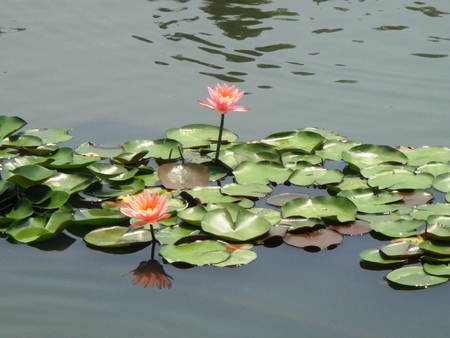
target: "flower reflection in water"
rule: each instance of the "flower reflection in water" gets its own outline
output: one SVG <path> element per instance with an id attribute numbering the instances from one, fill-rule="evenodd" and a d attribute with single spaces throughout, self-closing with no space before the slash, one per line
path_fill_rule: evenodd
<path id="1" fill-rule="evenodd" d="M 152 289 L 156 285 L 159 289 L 166 288 L 170 289 L 172 285 L 171 281 L 172 277 L 165 272 L 163 267 L 158 261 L 154 259 L 155 253 L 156 241 L 152 241 L 151 256 L 150 260 L 146 261 L 142 261 L 137 268 L 123 275 L 122 277 L 130 275 L 134 276 L 132 282 L 133 286 L 139 283 L 145 288 L 149 285 Z"/>
<path id="2" fill-rule="evenodd" d="M 131 283 L 134 285 L 140 282 L 140 283 L 144 288 L 148 286 L 153 287 L 156 285 L 159 289 L 164 288 L 171 288 L 171 279 L 174 279 L 164 271 L 163 266 L 159 262 L 154 259 L 151 259 L 147 261 L 142 261 L 137 268 L 123 275 L 124 276 L 133 275 L 134 277 Z"/>

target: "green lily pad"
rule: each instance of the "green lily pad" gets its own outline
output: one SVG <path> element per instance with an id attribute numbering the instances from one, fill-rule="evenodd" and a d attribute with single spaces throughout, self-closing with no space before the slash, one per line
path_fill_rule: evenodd
<path id="1" fill-rule="evenodd" d="M 202 205 L 200 204 L 193 207 L 187 208 L 179 212 L 178 212 L 177 216 L 182 220 L 187 223 L 192 225 L 199 226 L 201 225 L 201 221 L 207 212 L 206 208 Z"/>
<path id="2" fill-rule="evenodd" d="M 437 203 L 433 204 L 419 205 L 411 211 L 410 215 L 415 218 L 427 221 L 430 216 L 440 215 L 449 216 L 450 216 L 450 204 L 448 203 Z"/>
<path id="3" fill-rule="evenodd" d="M 226 261 L 230 256 L 230 254 L 225 243 L 211 240 L 207 240 L 205 241 L 195 241 L 195 242 L 177 245 L 163 245 L 160 250 L 160 255 L 163 256 L 166 261 L 172 264 L 177 263 L 184 263 L 199 266 L 215 264 Z"/>
<path id="4" fill-rule="evenodd" d="M 19 117 L 0 115 L 0 140 L 2 140 L 14 133 L 16 131 L 20 129 L 28 123 Z"/>
<path id="5" fill-rule="evenodd" d="M 415 236 L 419 235 L 421 233 L 417 229 L 423 224 L 423 220 L 409 219 L 398 219 L 391 221 L 375 221 L 370 224 L 370 228 L 375 231 L 389 237 L 393 237 L 397 238 Z"/>
<path id="6" fill-rule="evenodd" d="M 167 163 L 160 166 L 157 170 L 157 175 L 166 189 L 187 189 L 206 186 L 208 184 L 210 176 L 210 172 L 208 168 L 202 164 L 194 163 Z"/>
<path id="7" fill-rule="evenodd" d="M 337 140 L 333 139 L 334 140 L 327 140 L 321 144 L 315 152 L 315 154 L 320 156 L 322 158 L 336 161 L 340 161 L 342 158 L 342 152 L 349 150 L 355 146 L 360 145 L 360 143 L 356 141 L 341 139 Z"/>
<path id="8" fill-rule="evenodd" d="M 122 146 L 123 152 L 130 153 L 140 153 L 144 151 L 148 151 L 144 158 L 150 158 L 148 157 L 167 159 L 179 159 L 183 152 L 183 147 L 182 143 L 178 141 L 173 139 L 167 138 L 168 139 L 148 140 L 141 140 L 129 141 L 125 142 Z"/>
<path id="9" fill-rule="evenodd" d="M 287 181 L 292 172 L 292 170 L 284 167 L 283 165 L 275 162 L 263 161 L 256 163 L 248 161 L 243 161 L 236 166 L 233 171 L 233 174 L 237 182 L 241 184 L 250 183 L 268 184 L 271 182 L 281 184 Z"/>
<path id="10" fill-rule="evenodd" d="M 295 170 L 290 177 L 289 180 L 292 184 L 303 186 L 306 186 L 314 184 L 319 185 L 335 184 L 340 183 L 344 175 L 338 170 L 333 170 L 327 169 L 317 166 L 303 166 Z"/>
<path id="11" fill-rule="evenodd" d="M 64 173 L 57 173 L 43 183 L 48 186 L 55 191 L 64 191 L 70 194 L 81 191 L 87 188 L 92 184 L 99 181 L 99 179 L 89 174 L 75 173 L 66 174 Z"/>
<path id="12" fill-rule="evenodd" d="M 105 228 L 96 229 L 90 232 L 84 237 L 84 241 L 89 244 L 94 246 L 106 248 L 113 248 L 124 247 L 139 244 L 143 244 L 151 242 L 153 240 L 152 235 L 150 231 L 142 228 L 136 229 L 131 229 L 128 227 L 116 226 Z"/>
<path id="13" fill-rule="evenodd" d="M 416 172 L 415 171 L 415 167 L 407 166 L 403 165 L 399 163 L 381 163 L 379 164 L 371 165 L 362 169 L 360 171 L 363 177 L 368 178 L 369 178 L 379 173 L 384 172 L 389 172 L 397 170 L 401 170 L 408 171 L 412 173 Z"/>
<path id="14" fill-rule="evenodd" d="M 357 207 L 359 212 L 370 213 L 374 213 L 391 212 L 395 211 L 397 207 L 393 205 L 388 205 L 388 204 L 400 201 L 404 198 L 398 194 L 392 192 L 386 191 L 379 191 L 375 192 L 371 189 L 356 189 L 354 190 L 347 190 L 339 192 L 337 196 L 345 197 L 351 200 Z"/>
<path id="15" fill-rule="evenodd" d="M 450 277 L 450 267 L 446 264 L 438 264 L 424 263 L 423 266 L 424 271 L 428 274 L 436 276 L 446 277 Z"/>
<path id="16" fill-rule="evenodd" d="M 427 238 L 440 240 L 443 241 L 450 241 L 450 217 L 446 217 L 445 221 L 443 220 L 441 215 L 441 217 L 437 218 L 439 221 L 448 223 L 446 224 L 439 223 L 429 224 L 427 227 L 426 234 Z M 433 216 L 430 216 L 429 219 L 432 217 Z M 434 218 L 436 219 L 436 217 L 433 217 Z"/>
<path id="17" fill-rule="evenodd" d="M 404 259 L 421 256 L 425 252 L 423 252 L 418 244 L 410 241 L 398 241 L 400 242 L 395 242 L 384 245 L 380 247 L 380 251 L 387 257 L 391 259 Z"/>
<path id="18" fill-rule="evenodd" d="M 436 163 L 432 162 L 434 163 L 429 163 L 419 167 L 415 170 L 420 173 L 427 173 L 431 174 L 436 177 L 442 174 L 445 174 L 450 172 L 450 164 L 444 163 Z"/>
<path id="19" fill-rule="evenodd" d="M 238 249 L 233 251 L 229 257 L 229 258 L 224 261 L 219 263 L 215 263 L 214 266 L 221 267 L 227 267 L 240 266 L 248 264 L 257 259 L 257 254 L 253 251 L 245 249 Z"/>
<path id="20" fill-rule="evenodd" d="M 432 185 L 436 190 L 447 193 L 450 192 L 450 172 L 446 172 L 448 173 L 441 174 L 435 177 L 432 182 Z"/>
<path id="21" fill-rule="evenodd" d="M 29 135 L 19 134 L 15 134 L 11 136 L 10 136 L 2 141 L 1 140 L 1 145 L 4 146 L 10 146 L 26 148 L 36 148 L 42 145 L 42 140 L 38 137 Z"/>
<path id="22" fill-rule="evenodd" d="M 287 231 L 291 233 L 299 233 L 312 232 L 317 230 L 326 228 L 326 224 L 319 218 L 297 218 L 285 218 L 280 221 L 279 225 L 286 226 L 288 227 Z"/>
<path id="23" fill-rule="evenodd" d="M 10 209 L 9 207 L 5 215 L 6 218 L 14 220 L 21 220 L 26 218 L 32 215 L 34 211 L 31 203 L 28 199 L 24 198 L 21 198 L 16 201 L 14 205 L 12 205 Z"/>
<path id="24" fill-rule="evenodd" d="M 407 170 L 394 170 L 390 171 L 386 171 L 380 172 L 376 174 L 369 178 L 368 184 L 373 187 L 377 187 L 380 189 L 389 189 L 393 190 L 398 189 L 426 189 L 431 187 L 432 183 L 434 177 L 430 174 L 425 173 L 421 174 L 416 174 L 411 172 Z"/>
<path id="25" fill-rule="evenodd" d="M 387 274 L 386 278 L 391 282 L 401 285 L 409 287 L 421 288 L 425 288 L 429 286 L 437 285 L 448 281 L 448 278 L 441 277 L 429 275 L 424 271 L 422 266 L 411 266 L 407 267 L 404 267 L 394 270 Z"/>
<path id="26" fill-rule="evenodd" d="M 322 163 L 324 159 L 318 155 L 306 154 L 300 151 L 293 150 L 289 150 L 291 151 L 283 152 L 281 156 L 284 167 L 290 169 L 295 170 L 297 165 L 300 163 L 304 162 L 306 164 L 311 165 L 315 165 L 322 164 Z"/>
<path id="27" fill-rule="evenodd" d="M 268 232 L 271 227 L 271 223 L 255 214 L 244 209 L 240 209 L 236 215 L 232 215 L 228 208 L 220 208 L 208 212 L 203 218 L 201 222 L 202 229 L 206 232 L 215 235 L 220 238 L 231 241 L 243 242 L 251 240 L 261 236 Z"/>
<path id="28" fill-rule="evenodd" d="M 450 255 L 450 243 L 436 240 L 425 240 L 419 245 L 422 250 L 429 253 L 436 255 L 449 257 Z"/>
<path id="29" fill-rule="evenodd" d="M 301 197 L 302 198 L 309 198 L 309 196 L 305 194 L 299 193 L 280 193 L 282 194 L 273 195 L 267 198 L 266 201 L 267 204 L 279 207 L 283 206 L 285 204 L 291 200 L 297 198 Z"/>
<path id="30" fill-rule="evenodd" d="M 405 164 L 409 161 L 406 155 L 398 150 L 393 148 L 389 146 L 379 145 L 363 144 L 354 147 L 342 153 L 343 160 L 350 164 L 350 166 L 354 167 L 360 170 L 366 167 L 386 162 L 393 162 L 403 164 Z"/>
<path id="31" fill-rule="evenodd" d="M 205 147 L 209 146 L 212 142 L 217 142 L 220 128 L 216 126 L 203 124 L 190 124 L 180 128 L 176 128 L 170 129 L 165 132 L 166 137 L 172 139 L 176 140 L 181 143 L 182 143 L 185 148 L 190 148 Z M 234 142 L 238 140 L 238 136 L 226 129 L 223 129 L 222 142 Z"/>
<path id="32" fill-rule="evenodd" d="M 259 199 L 264 197 L 272 192 L 272 188 L 266 185 L 262 184 L 253 184 L 255 183 L 241 184 L 231 183 L 223 186 L 220 190 L 222 194 L 230 196 L 239 197 L 255 198 Z"/>
<path id="33" fill-rule="evenodd" d="M 244 161 L 248 161 L 254 163 L 265 161 L 276 162 L 281 163 L 281 160 L 279 152 L 276 147 L 267 144 L 261 143 L 237 143 L 228 148 L 226 150 L 233 153 L 237 163 L 240 163 Z"/>
<path id="34" fill-rule="evenodd" d="M 356 205 L 347 198 L 336 196 L 319 196 L 311 199 L 299 198 L 294 199 L 286 203 L 282 208 L 282 214 L 284 218 L 295 216 L 301 216 L 307 218 L 324 218 L 343 223 L 354 221 L 356 217 L 357 208 Z"/>
<path id="35" fill-rule="evenodd" d="M 207 186 L 205 187 L 196 187 L 189 191 L 192 197 L 200 200 L 202 204 L 207 203 L 231 203 L 239 201 L 241 199 L 236 197 L 223 195 L 220 187 Z"/>
<path id="36" fill-rule="evenodd" d="M 343 236 L 339 233 L 333 230 L 325 229 L 320 229 L 313 232 L 302 233 L 298 233 L 294 234 L 290 233 L 286 234 L 284 239 L 285 243 L 296 247 L 303 248 L 308 251 L 312 251 L 313 252 L 327 249 L 331 249 L 335 247 L 343 241 Z"/>
<path id="37" fill-rule="evenodd" d="M 407 261 L 407 259 L 394 259 L 388 258 L 380 253 L 380 250 L 376 249 L 369 249 L 361 252 L 360 253 L 360 258 L 364 261 L 373 264 L 387 265 L 400 264 L 405 264 Z"/>
<path id="38" fill-rule="evenodd" d="M 109 198 L 135 194 L 143 190 L 145 186 L 145 184 L 143 180 L 137 178 L 133 178 L 128 180 L 122 181 L 105 180 L 100 183 L 98 187 L 85 192 L 90 195 L 101 198 Z"/>
<path id="39" fill-rule="evenodd" d="M 81 209 L 74 215 L 74 219 L 73 223 L 78 225 L 101 226 L 107 226 L 119 223 L 128 219 L 129 217 L 126 216 L 119 211 L 115 210 L 99 209 Z"/>
<path id="40" fill-rule="evenodd" d="M 76 153 L 81 155 L 98 157 L 105 158 L 112 158 L 121 155 L 122 151 L 121 147 L 117 146 L 111 146 L 101 145 L 96 143 L 90 142 L 85 142 L 74 149 Z"/>
<path id="41" fill-rule="evenodd" d="M 72 129 L 68 128 L 55 128 L 51 129 L 42 128 L 38 129 L 28 130 L 23 133 L 27 135 L 35 136 L 41 139 L 44 144 L 59 143 L 67 141 L 73 138 L 67 133 Z"/>
<path id="42" fill-rule="evenodd" d="M 96 176 L 100 178 L 101 179 L 107 179 L 113 177 L 115 177 L 124 173 L 128 171 L 127 170 L 123 165 L 115 165 L 108 163 L 97 162 L 88 166 L 87 169 Z"/>
<path id="43" fill-rule="evenodd" d="M 408 158 L 408 164 L 412 166 L 421 166 L 433 162 L 437 162 L 446 163 L 450 161 L 450 149 L 446 147 L 436 146 L 423 146 L 416 149 L 403 148 L 399 150 L 404 153 Z"/>
<path id="44" fill-rule="evenodd" d="M 354 236 L 358 235 L 362 235 L 370 232 L 371 231 L 369 222 L 361 220 L 356 220 L 356 221 L 348 224 L 342 225 L 331 225 L 330 224 L 329 229 L 334 230 L 344 235 Z"/>
<path id="45" fill-rule="evenodd" d="M 27 218 L 14 221 L 8 228 L 5 233 L 13 238 L 17 241 L 23 243 L 28 243 L 41 241 L 50 239 L 60 234 L 72 223 L 73 217 L 69 212 L 56 212 L 51 215 L 49 219 L 40 216 Z"/>
<path id="46" fill-rule="evenodd" d="M 53 176 L 57 173 L 55 170 L 50 170 L 41 166 L 37 165 L 27 165 L 25 166 L 19 167 L 11 172 L 11 176 L 8 177 L 7 180 L 12 183 L 16 184 L 24 188 L 30 187 L 34 185 L 40 184 L 47 180 Z"/>
<path id="47" fill-rule="evenodd" d="M 288 131 L 275 133 L 268 136 L 260 142 L 274 146 L 280 149 L 286 150 L 295 149 L 300 150 L 308 154 L 311 153 L 325 140 L 323 136 L 315 132 L 309 131 L 303 131 L 296 130 L 292 131 Z"/>

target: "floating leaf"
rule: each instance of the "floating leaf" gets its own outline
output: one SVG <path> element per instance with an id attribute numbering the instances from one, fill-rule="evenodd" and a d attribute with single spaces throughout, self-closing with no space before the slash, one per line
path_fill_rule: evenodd
<path id="1" fill-rule="evenodd" d="M 250 263 L 256 259 L 257 258 L 257 254 L 253 251 L 245 249 L 238 249 L 233 251 L 229 257 L 229 258 L 222 262 L 214 264 L 215 266 L 220 267 L 229 267 L 245 265 Z"/>
<path id="2" fill-rule="evenodd" d="M 387 265 L 400 264 L 405 264 L 407 261 L 407 259 L 394 259 L 386 258 L 386 256 L 381 254 L 379 249 L 369 249 L 361 252 L 360 253 L 360 258 L 364 261 L 373 264 Z"/>
<path id="3" fill-rule="evenodd" d="M 389 189 L 393 190 L 398 189 L 425 189 L 430 188 L 434 177 L 430 174 L 425 173 L 423 174 L 416 174 L 411 172 L 407 170 L 394 170 L 390 171 L 386 171 L 380 172 L 369 178 L 368 184 L 373 187 L 377 187 L 380 189 Z"/>
<path id="4" fill-rule="evenodd" d="M 20 129 L 28 123 L 19 117 L 0 115 L 0 141 L 14 133 L 16 131 Z"/>
<path id="5" fill-rule="evenodd" d="M 172 159 L 176 159 L 180 158 L 183 152 L 183 145 L 178 141 L 173 139 L 167 138 L 168 139 L 150 140 L 141 140 L 129 141 L 125 142 L 122 146 L 123 152 L 128 153 L 141 153 L 145 150 L 147 153 L 144 158 L 155 157 L 153 158 Z"/>
<path id="6" fill-rule="evenodd" d="M 192 163 L 184 163 L 180 164 L 174 163 L 167 163 L 160 166 L 157 171 L 158 176 L 165 188 L 170 189 L 187 189 L 206 186 L 209 182 L 210 174 L 209 169 L 202 164 Z"/>
<path id="7" fill-rule="evenodd" d="M 394 162 L 404 164 L 408 163 L 408 159 L 406 155 L 398 150 L 393 148 L 389 146 L 380 145 L 363 144 L 354 147 L 342 153 L 342 158 L 353 167 L 358 169 L 362 169 L 371 165 L 374 165 L 385 162 Z"/>
<path id="8" fill-rule="evenodd" d="M 73 217 L 70 213 L 64 212 L 56 212 L 51 215 L 49 219 L 40 216 L 27 218 L 19 220 L 17 220 L 10 225 L 5 233 L 13 238 L 17 241 L 23 243 L 28 243 L 46 240 L 57 236 L 72 223 Z"/>
<path id="9" fill-rule="evenodd" d="M 226 261 L 230 256 L 230 254 L 225 243 L 209 240 L 204 241 L 195 241 L 195 242 L 177 245 L 171 245 L 171 244 L 162 246 L 160 250 L 160 255 L 162 255 L 166 261 L 172 264 L 177 263 L 184 263 L 199 266 L 215 264 Z"/>
<path id="10" fill-rule="evenodd" d="M 450 255 L 450 243 L 436 240 L 426 240 L 421 243 L 420 242 L 420 247 L 423 251 L 436 255 L 444 256 L 449 257 Z"/>
<path id="11" fill-rule="evenodd" d="M 425 288 L 429 286 L 437 285 L 448 281 L 448 278 L 433 276 L 428 274 L 423 270 L 422 266 L 412 266 L 408 267 L 404 267 L 394 270 L 387 274 L 386 278 L 391 282 L 405 286 L 412 287 L 421 288 Z"/>
<path id="12" fill-rule="evenodd" d="M 345 225 L 331 225 L 330 224 L 329 229 L 334 230 L 344 235 L 351 235 L 349 236 L 362 235 L 368 233 L 371 231 L 370 227 L 370 223 L 365 221 L 359 220 L 356 221 Z"/>
<path id="13" fill-rule="evenodd" d="M 445 277 L 450 277 L 450 267 L 446 264 L 439 264 L 423 263 L 423 268 L 425 272 L 431 275 Z"/>
<path id="14" fill-rule="evenodd" d="M 217 142 L 219 131 L 219 127 L 211 125 L 201 124 L 190 124 L 180 128 L 176 128 L 170 129 L 165 132 L 166 137 L 172 139 L 176 140 L 183 144 L 184 148 L 203 147 L 209 146 L 213 142 Z M 226 129 L 223 129 L 222 142 L 234 142 L 238 139 L 237 135 L 231 132 Z"/>
<path id="15" fill-rule="evenodd" d="M 117 226 L 112 227 L 104 228 L 97 229 L 90 232 L 84 237 L 84 241 L 91 245 L 99 247 L 109 248 L 113 248 L 124 247 L 139 244 L 143 244 L 151 242 L 153 239 L 150 231 L 142 228 L 134 229 L 130 229 L 129 227 Z"/>
<path id="16" fill-rule="evenodd" d="M 225 195 L 238 197 L 257 198 L 262 198 L 271 193 L 272 192 L 272 188 L 266 185 L 262 184 L 256 184 L 252 183 L 246 184 L 239 184 L 232 183 L 225 185 L 220 189 L 221 193 Z"/>
<path id="17" fill-rule="evenodd" d="M 270 184 L 268 183 L 273 182 L 281 184 L 287 181 L 292 172 L 292 170 L 284 167 L 283 165 L 275 162 L 266 161 L 262 161 L 257 163 L 253 163 L 248 161 L 243 161 L 234 168 L 233 173 L 237 182 L 242 184 L 249 183 Z"/>
<path id="18" fill-rule="evenodd" d="M 396 210 L 397 206 L 389 205 L 387 204 L 400 201 L 403 199 L 400 195 L 387 191 L 379 191 L 375 192 L 371 189 L 356 189 L 354 190 L 348 190 L 342 191 L 337 194 L 339 196 L 345 197 L 352 201 L 357 207 L 359 212 L 370 213 L 392 212 Z"/>
<path id="19" fill-rule="evenodd" d="M 338 170 L 333 170 L 327 169 L 317 166 L 303 166 L 302 164 L 301 168 L 296 169 L 292 174 L 289 179 L 290 183 L 302 186 L 306 186 L 314 184 L 318 185 L 335 184 L 340 183 L 344 175 Z"/>
<path id="20" fill-rule="evenodd" d="M 395 242 L 384 245 L 380 247 L 380 251 L 387 257 L 394 259 L 404 259 L 421 256 L 423 252 L 418 244 L 410 241 L 398 241 L 400 242 Z"/>
<path id="21" fill-rule="evenodd" d="M 115 224 L 119 223 L 128 219 L 129 218 L 117 210 L 97 209 L 80 209 L 74 216 L 74 224 L 80 225 L 99 226 L 106 226 Z"/>
<path id="22" fill-rule="evenodd" d="M 315 152 L 316 155 L 318 155 L 324 159 L 339 161 L 342 159 L 342 152 L 346 151 L 350 149 L 355 146 L 360 145 L 360 142 L 342 139 L 340 140 L 327 140 L 321 144 Z"/>
<path id="23" fill-rule="evenodd" d="M 421 147 L 412 149 L 408 148 L 404 148 L 400 149 L 408 158 L 408 164 L 412 166 L 421 166 L 433 162 L 437 162 L 446 163 L 450 161 L 450 148 L 438 146 L 425 146 Z"/>
<path id="24" fill-rule="evenodd" d="M 67 133 L 72 129 L 68 128 L 56 128 L 52 129 L 40 128 L 41 129 L 37 129 L 29 130 L 25 131 L 24 134 L 27 135 L 35 136 L 41 139 L 44 144 L 55 143 L 59 143 L 72 139 L 72 136 Z"/>
<path id="25" fill-rule="evenodd" d="M 403 237 L 416 236 L 420 233 L 417 229 L 423 224 L 423 220 L 409 219 L 411 220 L 405 219 L 400 219 L 392 221 L 376 221 L 371 223 L 370 226 L 371 229 L 386 236 L 393 237 Z"/>
<path id="26" fill-rule="evenodd" d="M 264 139 L 260 141 L 263 143 L 268 144 L 284 150 L 291 149 L 296 149 L 304 151 L 306 153 L 310 153 L 320 145 L 324 141 L 324 137 L 319 134 L 315 132 L 307 131 L 299 131 L 294 131 L 280 132 L 269 135 Z"/>
<path id="27" fill-rule="evenodd" d="M 204 216 L 201 222 L 202 229 L 207 232 L 226 240 L 243 242 L 251 240 L 261 236 L 267 232 L 268 232 L 271 227 L 270 222 L 244 209 L 240 209 L 237 215 L 231 215 L 229 209 L 224 208 L 210 211 Z"/>
<path id="28" fill-rule="evenodd" d="M 106 179 L 120 175 L 128 171 L 127 170 L 123 165 L 114 165 L 109 163 L 105 163 L 97 162 L 87 167 L 88 170 L 92 173 L 98 177 L 102 179 Z"/>
<path id="29" fill-rule="evenodd" d="M 18 185 L 24 188 L 26 188 L 42 183 L 57 173 L 55 170 L 50 170 L 38 165 L 28 165 L 19 167 L 11 172 L 9 177 L 6 179 L 10 182 Z"/>
<path id="30" fill-rule="evenodd" d="M 283 240 L 288 244 L 292 246 L 303 248 L 308 251 L 314 252 L 327 249 L 332 249 L 343 241 L 343 236 L 339 233 L 333 230 L 323 229 L 316 230 L 318 231 L 296 234 L 288 233 Z"/>
<path id="31" fill-rule="evenodd" d="M 279 207 L 283 206 L 286 203 L 293 199 L 301 197 L 302 198 L 309 198 L 309 196 L 305 194 L 299 193 L 281 193 L 283 194 L 279 194 L 271 196 L 266 199 L 267 204 Z"/>
<path id="32" fill-rule="evenodd" d="M 307 218 L 326 218 L 340 222 L 350 222 L 355 220 L 357 209 L 354 203 L 349 200 L 348 198 L 336 196 L 319 196 L 311 199 L 299 198 L 294 199 L 285 204 L 282 208 L 282 213 L 283 217 L 301 216 Z"/>

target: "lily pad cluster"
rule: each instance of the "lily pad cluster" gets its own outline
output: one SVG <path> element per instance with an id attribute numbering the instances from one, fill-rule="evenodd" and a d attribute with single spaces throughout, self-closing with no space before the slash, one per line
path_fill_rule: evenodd
<path id="1" fill-rule="evenodd" d="M 450 238 L 450 149 L 445 147 L 392 147 L 384 145 L 361 144 L 333 132 L 317 128 L 306 128 L 274 133 L 259 141 L 239 142 L 236 134 L 224 129 L 218 161 L 214 161 L 219 127 L 201 124 L 193 124 L 168 130 L 162 139 L 129 141 L 118 147 L 107 147 L 87 142 L 74 149 L 57 145 L 71 138 L 67 129 L 51 129 L 21 130 L 27 123 L 19 117 L 0 116 L 0 158 L 2 165 L 0 187 L 0 231 L 11 240 L 23 243 L 30 243 L 52 239 L 64 232 L 83 238 L 89 247 L 111 250 L 126 247 L 141 248 L 152 242 L 152 235 L 146 229 L 129 227 L 131 220 L 119 211 L 121 198 L 149 189 L 170 194 L 170 218 L 159 223 L 156 238 L 161 245 L 160 254 L 166 262 L 180 267 L 205 265 L 230 266 L 247 264 L 258 257 L 252 249 L 256 244 L 274 248 L 284 243 L 312 252 L 336 248 L 346 236 L 369 234 L 382 241 L 393 240 L 377 249 L 366 250 L 360 253 L 363 268 L 388 269 L 387 279 L 394 285 L 410 287 L 426 287 L 447 281 L 449 276 Z"/>

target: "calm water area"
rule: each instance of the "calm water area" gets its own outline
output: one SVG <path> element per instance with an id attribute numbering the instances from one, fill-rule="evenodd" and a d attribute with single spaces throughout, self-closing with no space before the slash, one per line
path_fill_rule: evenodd
<path id="1" fill-rule="evenodd" d="M 306 127 L 317 127 L 333 130 L 359 142 L 392 145 L 450 145 L 448 136 L 450 97 L 450 1 L 437 0 L 345 1 L 243 0 L 239 1 L 51 0 L 2 0 L 0 6 L 0 114 L 20 116 L 28 122 L 27 128 L 48 127 L 69 127 L 74 138 L 64 145 L 73 146 L 89 141 L 118 146 L 127 140 L 164 138 L 164 130 L 193 123 L 219 124 L 219 114 L 200 106 L 195 100 L 207 98 L 207 87 L 224 82 L 235 85 L 247 93 L 239 103 L 251 109 L 249 113 L 228 113 L 224 126 L 239 135 L 241 141 L 259 140 L 274 132 Z M 174 278 L 171 289 L 145 288 L 131 285 L 131 277 L 122 275 L 135 268 L 150 255 L 149 249 L 127 254 L 113 254 L 90 249 L 76 233 L 67 232 L 53 242 L 39 245 L 14 244 L 2 238 L 0 243 L 0 337 L 351 337 L 448 337 L 450 324 L 449 283 L 416 291 L 396 291 L 383 280 L 388 271 L 371 271 L 360 268 L 359 251 L 381 246 L 372 236 L 347 237 L 337 249 L 313 254 L 285 245 L 272 249 L 257 247 L 258 259 L 249 265 L 235 268 L 199 267 L 183 270 L 165 264 L 165 271 Z"/>

